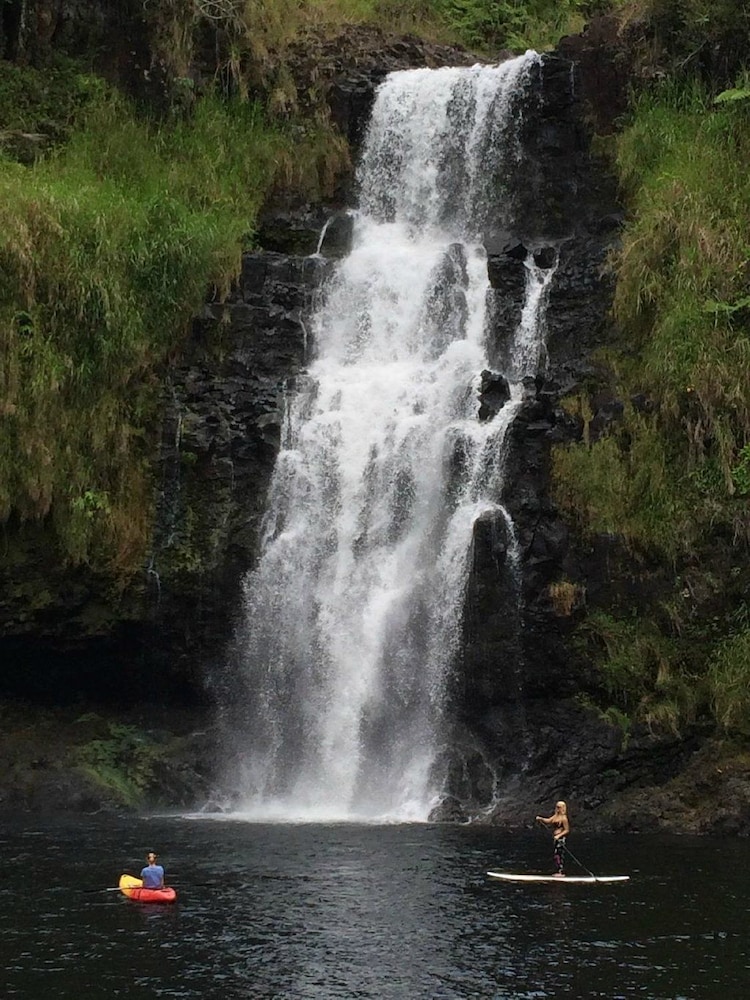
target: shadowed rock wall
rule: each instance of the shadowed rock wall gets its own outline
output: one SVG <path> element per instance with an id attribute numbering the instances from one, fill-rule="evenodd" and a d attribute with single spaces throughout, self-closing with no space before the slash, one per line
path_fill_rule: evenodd
<path id="1" fill-rule="evenodd" d="M 529 181 L 519 193 L 511 228 L 493 234 L 488 245 L 495 360 L 501 368 L 507 341 L 521 317 L 528 259 L 543 267 L 554 267 L 547 308 L 546 357 L 537 378 L 526 379 L 523 406 L 510 431 L 506 484 L 501 501 L 513 519 L 520 552 L 520 579 L 509 560 L 507 529 L 501 515 L 488 515 L 475 525 L 472 572 L 467 593 L 457 706 L 457 758 L 448 795 L 468 813 L 489 809 L 505 821 L 533 808 L 532 803 L 562 794 L 548 786 L 552 778 L 573 792 L 591 778 L 581 776 L 579 764 L 583 756 L 596 771 L 618 755 L 621 739 L 610 727 L 566 702 L 585 686 L 586 665 L 577 663 L 569 638 L 583 608 L 585 588 L 572 586 L 565 602 L 554 598 L 554 585 L 567 577 L 572 539 L 550 496 L 550 452 L 553 444 L 578 437 L 581 428 L 559 407 L 560 398 L 584 382 L 591 373 L 591 350 L 607 342 L 613 282 L 605 260 L 617 242 L 620 213 L 614 181 L 592 154 L 581 98 L 584 91 L 576 65 L 554 54 L 543 59 L 534 103 L 524 111 L 522 175 Z M 559 737 L 573 721 L 573 736 Z M 567 747 L 562 757 L 554 751 L 557 744 Z"/>
<path id="2" fill-rule="evenodd" d="M 162 440 L 154 468 L 155 518 L 151 551 L 141 574 L 124 589 L 86 567 L 72 569 L 60 564 L 44 524 L 7 525 L 0 569 L 0 692 L 59 704 L 83 698 L 108 701 L 139 700 L 147 695 L 165 701 L 193 701 L 204 697 L 205 675 L 222 652 L 237 608 L 240 577 L 253 560 L 264 499 L 278 446 L 284 387 L 304 363 L 306 334 L 303 320 L 325 268 L 324 261 L 273 254 L 246 254 L 236 287 L 224 302 L 207 304 L 178 360 L 164 374 Z"/>

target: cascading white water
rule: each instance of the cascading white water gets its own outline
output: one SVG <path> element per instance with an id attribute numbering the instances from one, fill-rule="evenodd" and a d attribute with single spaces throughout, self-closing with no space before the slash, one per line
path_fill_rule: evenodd
<path id="1" fill-rule="evenodd" d="M 339 264 L 311 326 L 316 358 L 291 395 L 265 521 L 261 560 L 245 583 L 245 625 L 240 634 L 245 713 L 231 737 L 240 763 L 235 775 L 239 812 L 259 818 L 314 819 L 383 818 L 425 820 L 443 781 L 436 764 L 442 749 L 446 683 L 459 639 L 473 523 L 481 513 L 498 508 L 503 476 L 503 441 L 521 401 L 520 378 L 535 371 L 542 348 L 540 313 L 550 272 L 529 266 L 526 304 L 511 353 L 511 399 L 491 422 L 477 420 L 479 375 L 488 365 L 485 342 L 487 265 L 480 237 L 490 218 L 497 223 L 499 187 L 510 184 L 518 156 L 516 119 L 538 55 L 531 53 L 497 66 L 392 73 L 379 88 L 358 176 L 361 192 L 350 254 Z"/>

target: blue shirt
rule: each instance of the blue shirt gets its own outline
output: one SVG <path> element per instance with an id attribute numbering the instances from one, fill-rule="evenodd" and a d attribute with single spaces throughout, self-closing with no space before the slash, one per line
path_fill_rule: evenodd
<path id="1" fill-rule="evenodd" d="M 141 876 L 144 888 L 159 888 L 163 885 L 164 875 L 164 868 L 160 865 L 155 864 L 146 866 L 142 869 Z"/>

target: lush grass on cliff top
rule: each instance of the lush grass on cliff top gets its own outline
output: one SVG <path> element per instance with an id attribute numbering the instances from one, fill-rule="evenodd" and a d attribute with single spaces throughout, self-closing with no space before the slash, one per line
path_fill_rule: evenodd
<path id="1" fill-rule="evenodd" d="M 659 557 L 676 567 L 674 597 L 646 615 L 620 609 L 590 616 L 581 636 L 601 666 L 601 682 L 616 706 L 636 718 L 667 722 L 675 728 L 708 708 L 728 730 L 750 730 L 750 624 L 742 586 L 750 536 L 750 179 L 750 91 L 743 77 L 732 91 L 717 98 L 696 82 L 668 82 L 637 100 L 632 119 L 618 140 L 618 166 L 630 217 L 615 264 L 617 276 L 614 310 L 622 341 L 601 360 L 610 371 L 615 393 L 628 402 L 622 422 L 601 438 L 556 451 L 554 462 L 557 496 L 587 534 L 611 533 L 622 538 L 634 552 Z M 718 544 L 727 554 L 721 579 L 702 567 L 702 555 Z M 585 391 L 569 403 L 587 423 L 593 412 Z M 695 587 L 705 594 L 708 618 L 690 611 Z"/>
<path id="2" fill-rule="evenodd" d="M 225 47 L 222 68 L 239 79 L 251 65 L 256 72 L 270 67 L 269 54 L 277 53 L 312 25 L 332 33 L 349 24 L 370 24 L 397 33 L 414 33 L 425 39 L 442 42 L 460 42 L 478 51 L 490 53 L 502 49 L 550 48 L 565 34 L 583 27 L 585 17 L 597 9 L 608 6 L 600 0 L 151 0 L 146 10 L 148 18 L 163 40 L 164 48 L 176 70 L 188 64 L 195 44 L 195 32 L 212 26 L 221 28 Z"/>
<path id="3" fill-rule="evenodd" d="M 609 437 L 558 453 L 556 466 L 562 497 L 592 532 L 619 532 L 634 545 L 659 551 L 674 560 L 695 550 L 704 536 L 721 524 L 736 540 L 750 540 L 750 305 L 750 173 L 750 99 L 717 104 L 696 84 L 683 88 L 666 88 L 639 101 L 632 123 L 620 137 L 618 163 L 631 214 L 617 264 L 615 309 L 624 348 L 608 357 L 623 397 L 644 397 L 648 407 L 627 407 L 624 423 Z"/>
<path id="4" fill-rule="evenodd" d="M 155 370 L 177 346 L 211 286 L 225 287 L 239 268 L 240 250 L 251 241 L 257 211 L 268 191 L 282 174 L 287 184 L 316 187 L 339 147 L 322 129 L 271 125 L 257 105 L 203 98 L 189 115 L 159 125 L 140 119 L 126 101 L 96 80 L 87 80 L 91 92 L 73 127 L 69 142 L 30 166 L 0 159 L 0 412 L 4 426 L 0 442 L 0 518 L 50 518 L 63 558 L 130 570 L 142 560 L 148 536 L 151 502 L 148 464 L 153 453 L 154 405 L 160 386 Z"/>

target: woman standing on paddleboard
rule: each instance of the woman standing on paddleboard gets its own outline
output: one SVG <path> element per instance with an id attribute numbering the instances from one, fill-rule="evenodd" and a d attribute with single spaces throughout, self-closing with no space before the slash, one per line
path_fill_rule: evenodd
<path id="1" fill-rule="evenodd" d="M 558 877 L 564 877 L 564 859 L 563 855 L 566 845 L 566 838 L 570 828 L 566 803 L 562 801 L 557 801 L 553 815 L 547 818 L 539 816 L 534 817 L 538 821 L 554 828 L 553 837 L 554 849 L 553 858 L 556 870 L 554 874 Z"/>

